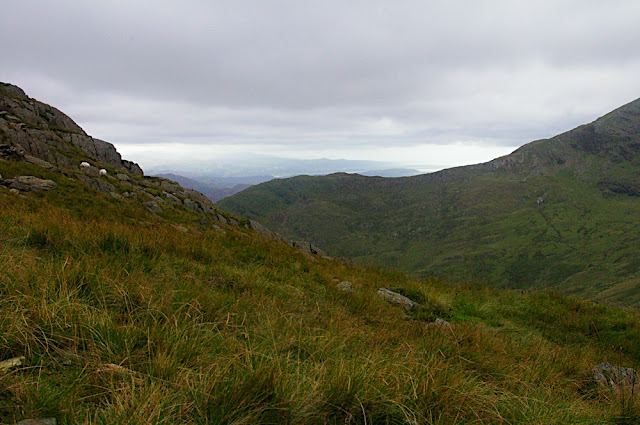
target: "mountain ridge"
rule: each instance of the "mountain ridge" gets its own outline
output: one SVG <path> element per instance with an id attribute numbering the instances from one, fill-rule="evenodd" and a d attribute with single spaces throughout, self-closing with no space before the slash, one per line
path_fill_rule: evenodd
<path id="1" fill-rule="evenodd" d="M 369 178 L 357 175 L 337 174 L 325 177 L 301 177 L 274 181 L 255 186 L 220 202 L 222 208 L 258 220 L 283 235 L 307 238 L 324 247 L 330 255 L 350 257 L 361 264 L 385 267 L 399 267 L 421 276 L 438 275 L 457 280 L 472 279 L 502 287 L 526 288 L 552 287 L 565 292 L 635 304 L 640 300 L 640 292 L 636 288 L 640 272 L 639 266 L 632 257 L 632 238 L 639 237 L 635 217 L 640 211 L 636 198 L 640 193 L 640 181 L 637 170 L 640 160 L 640 100 L 635 100 L 590 123 L 548 139 L 541 139 L 525 145 L 510 154 L 485 163 L 449 169 L 423 175 L 393 179 Z M 618 234 L 623 228 L 626 236 Z"/>

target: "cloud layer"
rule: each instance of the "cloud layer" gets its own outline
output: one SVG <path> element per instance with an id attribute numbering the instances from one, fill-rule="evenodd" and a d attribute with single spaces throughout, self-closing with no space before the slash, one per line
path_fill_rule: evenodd
<path id="1" fill-rule="evenodd" d="M 399 147 L 403 153 L 433 145 L 451 146 L 451 153 L 467 146 L 510 149 L 533 139 L 550 136 L 590 120 L 640 96 L 639 1 L 547 1 L 525 2 L 501 1 L 324 1 L 320 2 L 270 1 L 69 1 L 4 0 L 0 20 L 0 35 L 5 42 L 0 57 L 0 79 L 20 85 L 32 96 L 62 108 L 92 134 L 118 144 L 159 146 L 168 144 L 249 147 L 253 150 L 292 152 L 313 151 L 373 158 L 376 149 Z"/>

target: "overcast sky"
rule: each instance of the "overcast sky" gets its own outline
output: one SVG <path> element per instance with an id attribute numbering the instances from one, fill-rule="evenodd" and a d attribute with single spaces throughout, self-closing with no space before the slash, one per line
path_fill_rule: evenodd
<path id="1" fill-rule="evenodd" d="M 92 135 L 111 142 L 129 158 L 145 165 L 191 152 L 199 160 L 232 152 L 250 152 L 292 157 L 394 160 L 410 165 L 430 164 L 457 165 L 484 161 L 506 153 L 527 142 L 565 131 L 640 97 L 640 1 L 396 1 L 301 1 L 224 1 L 2 0 L 0 11 L 0 80 L 19 85 L 31 96 L 60 108 Z"/>

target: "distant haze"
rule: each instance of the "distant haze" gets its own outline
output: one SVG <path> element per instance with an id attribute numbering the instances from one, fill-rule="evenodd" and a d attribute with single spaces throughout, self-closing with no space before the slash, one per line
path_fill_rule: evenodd
<path id="1" fill-rule="evenodd" d="M 502 155 L 531 140 L 549 137 L 589 121 L 640 96 L 640 24 L 640 1 L 600 1 L 340 1 L 305 2 L 277 1 L 170 1 L 3 0 L 0 18 L 0 36 L 4 41 L 0 58 L 0 80 L 17 84 L 30 95 L 65 111 L 93 136 L 113 142 L 124 155 L 148 168 L 176 161 L 214 161 L 224 157 L 241 165 L 243 155 L 253 154 L 295 159 L 324 158 L 381 161 L 395 166 L 427 170 L 431 165 L 450 166 L 481 162 Z"/>

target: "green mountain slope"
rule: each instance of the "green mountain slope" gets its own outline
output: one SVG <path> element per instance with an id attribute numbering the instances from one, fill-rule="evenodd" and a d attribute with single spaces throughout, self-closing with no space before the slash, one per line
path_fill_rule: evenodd
<path id="1" fill-rule="evenodd" d="M 360 268 L 292 246 L 250 222 L 215 209 L 200 196 L 164 179 L 143 177 L 142 170 L 114 154 L 114 148 L 97 142 L 76 145 L 63 134 L 84 134 L 67 122 L 66 132 L 52 125 L 53 115 L 35 124 L 31 112 L 48 106 L 0 87 L 0 123 L 4 138 L 0 148 L 0 423 L 12 424 L 26 419 L 53 418 L 59 424 L 420 424 L 609 424 L 633 424 L 640 419 L 636 387 L 598 385 L 591 370 L 602 361 L 629 368 L 640 364 L 640 317 L 636 311 L 548 294 L 528 295 L 473 286 L 449 285 L 434 279 L 416 281 L 401 273 Z M 407 312 L 377 296 L 378 288 L 391 288 L 422 304 Z M 58 111 L 54 115 L 57 121 L 69 119 Z M 78 168 L 83 159 L 92 166 Z M 102 167 L 108 175 L 93 174 Z"/>
<path id="2" fill-rule="evenodd" d="M 304 176 L 269 182 L 252 187 L 221 202 L 222 208 L 257 220 L 288 237 L 311 240 L 332 255 L 350 257 L 360 264 L 402 268 L 419 276 L 441 275 L 453 280 L 479 281 L 499 287 L 522 288 L 555 288 L 568 293 L 634 304 L 640 302 L 640 260 L 636 254 L 640 233 L 640 99 L 593 122 L 550 139 L 533 142 L 504 157 L 479 165 L 455 168 L 431 174 L 397 179 L 371 178 L 355 175 L 339 174 L 323 177 Z"/>

